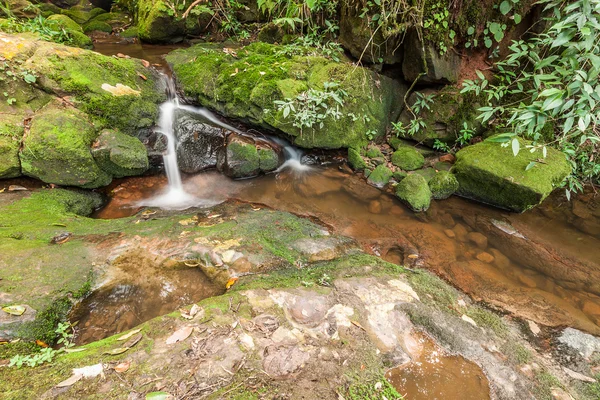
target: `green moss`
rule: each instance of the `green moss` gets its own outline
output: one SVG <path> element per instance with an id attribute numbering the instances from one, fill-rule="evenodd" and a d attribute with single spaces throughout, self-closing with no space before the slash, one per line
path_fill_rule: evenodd
<path id="1" fill-rule="evenodd" d="M 76 22 L 66 15 L 56 14 L 51 16 L 47 20 L 50 26 L 54 26 L 56 28 L 61 28 L 73 32 L 83 32 L 81 26 Z"/>
<path id="2" fill-rule="evenodd" d="M 479 306 L 475 306 L 470 308 L 466 311 L 466 315 L 472 318 L 477 324 L 479 326 L 490 328 L 495 334 L 502 338 L 508 337 L 509 330 L 507 326 L 504 322 L 500 316 Z"/>
<path id="3" fill-rule="evenodd" d="M 113 130 L 104 130 L 98 137 L 92 149 L 92 155 L 100 168 L 112 176 L 117 178 L 128 176 L 138 175 L 144 172 L 148 169 L 149 165 L 147 150 L 143 143 L 135 137 L 129 136 Z"/>
<path id="4" fill-rule="evenodd" d="M 403 398 L 385 378 L 382 377 L 376 380 L 371 380 L 367 382 L 357 383 L 352 384 L 348 389 L 345 398 L 352 400 L 378 400 L 382 399 L 395 400 L 402 400 Z M 382 386 L 378 389 L 375 387 L 378 383 Z"/>
<path id="5" fill-rule="evenodd" d="M 353 169 L 357 171 L 363 170 L 366 168 L 366 164 L 364 160 L 356 149 L 352 148 L 348 148 L 348 162 L 352 168 Z"/>
<path id="6" fill-rule="evenodd" d="M 398 102 L 401 91 L 394 82 L 365 69 L 348 64 L 336 63 L 322 57 L 297 56 L 289 57 L 280 52 L 280 47 L 257 42 L 236 51 L 237 57 L 225 54 L 222 50 L 211 45 L 197 45 L 187 49 L 179 49 L 166 56 L 186 95 L 230 117 L 241 118 L 268 128 L 281 130 L 293 138 L 295 144 L 304 147 L 336 148 L 345 147 L 359 147 L 367 142 L 366 132 L 384 133 L 392 109 Z M 325 121 L 323 127 L 301 129 L 294 126 L 292 117 L 283 118 L 283 111 L 278 111 L 273 104 L 274 100 L 292 99 L 309 88 L 323 91 L 323 83 L 337 80 L 348 94 L 345 103 L 343 116 L 338 120 L 330 118 Z"/>
<path id="7" fill-rule="evenodd" d="M 414 174 L 417 174 L 421 176 L 429 183 L 431 180 L 437 173 L 435 169 L 431 167 L 426 167 L 428 168 L 425 168 L 414 171 Z"/>
<path id="8" fill-rule="evenodd" d="M 133 26 L 126 29 L 122 32 L 119 35 L 125 38 L 134 38 L 138 37 L 138 28 L 135 26 Z"/>
<path id="9" fill-rule="evenodd" d="M 246 143 L 239 141 L 233 141 L 228 144 L 227 149 L 227 162 L 229 171 L 228 175 L 234 178 L 242 178 L 255 176 L 258 172 L 260 168 L 260 158 L 256 146 L 252 143 Z"/>
<path id="10" fill-rule="evenodd" d="M 431 199 L 431 192 L 425 178 L 418 174 L 411 174 L 401 181 L 396 187 L 396 196 L 404 202 L 416 212 L 425 211 L 429 208 Z"/>
<path id="11" fill-rule="evenodd" d="M 429 182 L 429 186 L 434 199 L 446 199 L 456 192 L 459 187 L 458 181 L 454 175 L 446 171 L 438 171 Z"/>
<path id="12" fill-rule="evenodd" d="M 411 147 L 401 147 L 393 153 L 391 159 L 392 163 L 396 166 L 402 169 L 407 171 L 411 171 L 416 170 L 423 167 L 425 161 L 423 156 L 418 151 Z"/>
<path id="13" fill-rule="evenodd" d="M 545 199 L 559 185 L 571 171 L 570 167 L 562 152 L 549 148 L 547 156 L 542 163 L 537 163 L 533 168 L 526 170 L 527 166 L 536 159 L 541 157 L 541 150 L 533 154 L 525 150 L 525 146 L 532 143 L 523 139 L 519 139 L 522 149 L 515 158 L 511 149 L 489 140 L 465 148 L 457 153 L 457 160 L 453 169 L 460 186 L 458 193 L 463 196 L 507 209 L 522 212 L 535 206 Z"/>
<path id="14" fill-rule="evenodd" d="M 425 304 L 429 304 L 436 305 L 444 309 L 453 309 L 457 303 L 458 295 L 457 291 L 444 281 L 431 273 L 426 271 L 419 271 L 418 273 L 410 274 L 408 276 L 410 285 L 411 285 Z"/>
<path id="15" fill-rule="evenodd" d="M 23 143 L 24 148 L 20 156 L 22 168 L 24 174 L 41 180 L 45 182 L 70 186 L 91 187 L 97 187 L 107 185 L 112 178 L 98 167 L 90 152 L 90 147 L 96 136 L 94 128 L 80 112 L 63 110 L 51 107 L 35 115 L 31 122 L 30 130 Z"/>
<path id="16" fill-rule="evenodd" d="M 90 37 L 89 37 L 83 33 L 75 31 L 72 31 L 68 33 L 71 38 L 71 42 L 70 44 L 76 47 L 91 49 L 93 48 L 93 43 Z"/>
<path id="17" fill-rule="evenodd" d="M 395 150 L 399 149 L 403 144 L 403 141 L 400 139 L 396 137 L 390 137 L 388 141 L 389 145 Z"/>
<path id="18" fill-rule="evenodd" d="M 384 157 L 383 154 L 379 148 L 375 146 L 372 146 L 368 148 L 366 152 L 366 156 L 369 158 L 380 158 Z"/>
<path id="19" fill-rule="evenodd" d="M 393 173 L 389 168 L 384 165 L 379 165 L 372 171 L 368 177 L 368 182 L 373 185 L 381 188 L 387 185 L 393 174 Z"/>
<path id="20" fill-rule="evenodd" d="M 70 9 L 64 9 L 60 12 L 64 15 L 67 16 L 74 21 L 79 24 L 83 24 L 90 20 L 90 19 L 94 17 L 94 15 L 90 12 L 79 9 L 77 9 L 74 7 Z"/>
<path id="21" fill-rule="evenodd" d="M 112 33 L 112 27 L 108 23 L 101 21 L 96 20 L 92 20 L 83 25 L 83 29 L 85 33 L 91 32 L 94 31 L 100 31 L 108 33 Z"/>
<path id="22" fill-rule="evenodd" d="M 398 182 L 400 182 L 408 176 L 408 175 L 406 172 L 402 171 L 395 171 L 393 174 L 393 178 Z"/>
<path id="23" fill-rule="evenodd" d="M 141 40 L 153 43 L 164 42 L 172 40 L 177 37 L 185 34 L 185 21 L 170 15 L 169 16 L 168 7 L 163 0 L 139 0 L 137 4 L 137 17 L 138 35 Z"/>
<path id="24" fill-rule="evenodd" d="M 9 116 L 4 116 L 2 121 L 0 121 L 0 178 L 11 178 L 21 176 L 21 167 L 19 157 L 19 152 L 21 144 L 21 140 L 24 130 L 19 117 L 13 118 Z"/>
<path id="25" fill-rule="evenodd" d="M 262 148 L 258 150 L 260 170 L 264 172 L 269 172 L 273 171 L 279 167 L 279 156 L 276 151 L 270 148 Z"/>

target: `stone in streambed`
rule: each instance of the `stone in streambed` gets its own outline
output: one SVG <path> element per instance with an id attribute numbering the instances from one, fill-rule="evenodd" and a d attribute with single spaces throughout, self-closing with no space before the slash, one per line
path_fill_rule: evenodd
<path id="1" fill-rule="evenodd" d="M 411 171 L 419 169 L 423 167 L 425 161 L 423 156 L 418 151 L 411 147 L 401 147 L 392 154 L 391 158 L 392 164 L 406 171 Z"/>
<path id="2" fill-rule="evenodd" d="M 429 182 L 429 186 L 432 193 L 432 197 L 435 199 L 446 199 L 456 192 L 459 187 L 458 181 L 454 175 L 446 171 L 439 171 L 433 176 Z"/>
<path id="3" fill-rule="evenodd" d="M 482 234 L 478 232 L 471 232 L 467 234 L 467 239 L 477 245 L 480 249 L 486 249 L 488 244 L 488 240 L 487 237 Z"/>
<path id="4" fill-rule="evenodd" d="M 571 169 L 564 155 L 557 150 L 548 148 L 547 157 L 528 170 L 525 170 L 532 160 L 542 156 L 541 150 L 533 154 L 526 150 L 525 146 L 532 143 L 523 139 L 519 139 L 521 150 L 518 155 L 514 156 L 512 150 L 488 139 L 483 142 L 465 148 L 457 153 L 457 160 L 454 166 L 453 170 L 460 185 L 458 193 L 463 196 L 509 210 L 522 212 L 534 207 L 542 202 L 570 173 Z"/>
<path id="5" fill-rule="evenodd" d="M 415 212 L 425 211 L 429 208 L 431 199 L 431 192 L 426 180 L 421 175 L 415 174 L 411 174 L 401 181 L 396 188 L 396 196 L 404 202 Z"/>
<path id="6" fill-rule="evenodd" d="M 375 187 L 382 188 L 387 185 L 391 178 L 393 173 L 390 169 L 383 165 L 379 165 L 369 174 L 368 178 L 368 182 Z"/>
<path id="7" fill-rule="evenodd" d="M 348 162 L 354 171 L 361 171 L 365 169 L 366 168 L 366 164 L 359 151 L 353 148 L 349 148 L 348 151 Z"/>
<path id="8" fill-rule="evenodd" d="M 114 130 L 104 130 L 100 134 L 92 146 L 92 155 L 100 168 L 114 177 L 119 178 L 127 176 L 133 176 L 143 174 L 149 167 L 148 154 L 145 146 L 138 138 L 126 135 Z"/>

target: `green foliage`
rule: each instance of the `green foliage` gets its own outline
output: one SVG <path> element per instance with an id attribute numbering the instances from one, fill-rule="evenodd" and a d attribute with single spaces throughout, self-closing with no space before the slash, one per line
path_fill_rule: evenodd
<path id="1" fill-rule="evenodd" d="M 20 33 L 29 32 L 37 34 L 41 39 L 53 42 L 69 44 L 72 42 L 72 38 L 67 30 L 52 23 L 47 19 L 40 15 L 32 19 L 20 20 L 13 16 L 8 18 L 4 24 L 0 25 L 0 30 L 9 33 Z"/>
<path id="2" fill-rule="evenodd" d="M 73 333 L 70 333 L 71 327 L 70 323 L 59 323 L 55 333 L 59 337 L 57 344 L 62 345 L 61 349 L 56 350 L 51 347 L 43 348 L 40 352 L 27 355 L 16 355 L 11 358 L 10 361 L 9 367 L 15 367 L 20 368 L 24 366 L 30 367 L 32 368 L 43 364 L 52 362 L 55 356 L 74 346 L 73 340 Z"/>
<path id="3" fill-rule="evenodd" d="M 497 72 L 491 80 L 479 72 L 477 81 L 465 80 L 463 93 L 472 92 L 483 95 L 488 103 L 479 109 L 482 122 L 493 122 L 498 129 L 506 132 L 494 139 L 506 146 L 511 145 L 516 156 L 521 149 L 515 136 L 523 136 L 534 141 L 528 148 L 532 153 L 541 149 L 543 156 L 529 164 L 528 169 L 535 167 L 537 163 L 543 163 L 546 153 L 545 146 L 550 145 L 561 150 L 570 162 L 573 171 L 567 180 L 566 191 L 568 197 L 571 192 L 581 190 L 584 182 L 597 181 L 600 176 L 600 163 L 596 161 L 600 150 L 600 49 L 600 0 L 579 0 L 569 3 L 556 0 L 540 0 L 549 14 L 547 21 L 549 27 L 546 32 L 538 35 L 527 41 L 513 41 L 509 47 L 510 53 L 506 59 L 496 64 Z"/>

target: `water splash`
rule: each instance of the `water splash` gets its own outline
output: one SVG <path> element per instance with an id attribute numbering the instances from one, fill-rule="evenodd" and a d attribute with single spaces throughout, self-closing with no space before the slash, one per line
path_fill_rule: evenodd
<path id="1" fill-rule="evenodd" d="M 282 171 L 286 169 L 291 169 L 292 171 L 301 173 L 306 172 L 313 170 L 311 166 L 301 163 L 302 155 L 303 155 L 301 151 L 282 139 L 273 137 L 271 139 L 281 145 L 284 149 L 285 161 L 275 172 L 277 173 Z"/>

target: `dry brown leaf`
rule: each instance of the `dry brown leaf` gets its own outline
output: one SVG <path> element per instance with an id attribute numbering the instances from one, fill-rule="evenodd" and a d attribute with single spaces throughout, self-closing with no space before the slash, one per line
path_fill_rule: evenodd
<path id="1" fill-rule="evenodd" d="M 146 76 L 140 73 L 136 74 L 142 79 L 145 81 L 148 79 Z"/>
<path id="2" fill-rule="evenodd" d="M 188 338 L 191 334 L 194 328 L 190 326 L 186 326 L 178 330 L 174 333 L 166 340 L 166 344 L 173 344 L 184 340 Z"/>
<path id="3" fill-rule="evenodd" d="M 143 59 L 140 60 L 143 66 L 147 68 L 150 67 L 150 63 L 147 61 Z"/>
<path id="4" fill-rule="evenodd" d="M 65 387 L 69 387 L 83 378 L 83 375 L 81 374 L 74 374 L 69 378 L 63 381 L 56 385 L 56 387 L 62 388 Z"/>
<path id="5" fill-rule="evenodd" d="M 41 347 L 45 348 L 49 347 L 48 344 L 47 344 L 41 340 L 38 339 L 35 341 L 36 345 L 37 345 Z"/>
<path id="6" fill-rule="evenodd" d="M 132 337 L 131 338 L 131 339 L 124 344 L 124 347 L 131 348 L 135 346 L 136 344 L 140 342 L 143 336 L 141 333 L 138 333 L 138 334 Z"/>
<path id="7" fill-rule="evenodd" d="M 118 341 L 122 341 L 126 340 L 130 338 L 141 331 L 141 327 L 140 329 L 137 329 L 133 330 L 126 334 L 122 336 L 117 339 Z"/>
<path id="8" fill-rule="evenodd" d="M 103 354 L 107 355 L 119 355 L 124 353 L 129 350 L 129 347 L 121 347 L 123 348 L 118 348 L 108 351 Z"/>
<path id="9" fill-rule="evenodd" d="M 126 362 L 121 363 L 114 367 L 114 370 L 119 373 L 123 373 L 127 371 L 130 367 L 130 361 L 126 361 Z"/>

